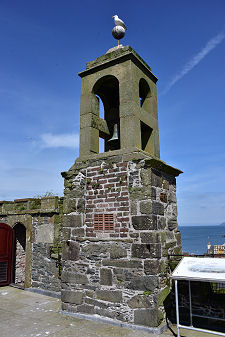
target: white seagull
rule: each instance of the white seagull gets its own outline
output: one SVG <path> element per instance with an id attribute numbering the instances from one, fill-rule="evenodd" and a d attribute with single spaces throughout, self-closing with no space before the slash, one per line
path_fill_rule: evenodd
<path id="1" fill-rule="evenodd" d="M 127 29 L 127 28 L 124 22 L 116 15 L 115 15 L 111 18 L 114 18 L 114 22 L 116 26 L 122 26 L 126 31 Z"/>

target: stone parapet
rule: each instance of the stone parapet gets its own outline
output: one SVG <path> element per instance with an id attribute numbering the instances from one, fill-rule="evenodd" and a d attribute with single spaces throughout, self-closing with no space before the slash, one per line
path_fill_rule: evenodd
<path id="1" fill-rule="evenodd" d="M 0 215 L 15 214 L 26 214 L 45 213 L 54 212 L 58 213 L 59 211 L 59 206 L 61 198 L 60 198 L 56 196 L 51 196 L 47 197 L 33 198 L 15 199 L 14 201 L 0 201 Z"/>

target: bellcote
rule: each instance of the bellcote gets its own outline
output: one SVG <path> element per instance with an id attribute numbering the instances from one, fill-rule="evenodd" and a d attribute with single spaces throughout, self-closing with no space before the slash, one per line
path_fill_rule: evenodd
<path id="1" fill-rule="evenodd" d="M 122 47 L 111 48 L 106 54 L 93 61 L 87 63 L 86 69 L 79 73 L 81 81 L 80 122 L 80 149 L 79 158 L 85 159 L 90 157 L 99 153 L 99 137 L 104 139 L 104 152 L 121 150 L 132 151 L 136 149 L 158 158 L 160 158 L 158 120 L 156 78 L 151 69 L 135 51 L 130 46 Z M 104 118 L 100 118 L 99 109 L 101 99 L 104 107 Z"/>

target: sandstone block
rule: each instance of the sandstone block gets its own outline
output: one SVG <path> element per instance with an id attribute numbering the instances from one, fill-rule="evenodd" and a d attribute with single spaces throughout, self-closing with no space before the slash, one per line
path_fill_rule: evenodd
<path id="1" fill-rule="evenodd" d="M 163 204 L 159 202 L 153 201 L 152 204 L 152 213 L 156 215 L 164 215 L 164 208 Z"/>
<path id="2" fill-rule="evenodd" d="M 84 236 L 85 232 L 84 233 L 84 228 L 74 228 L 74 230 L 73 228 L 71 232 L 72 236 L 76 237 L 74 236 L 79 236 L 80 237 Z"/>
<path id="3" fill-rule="evenodd" d="M 158 325 L 158 318 L 157 309 L 138 309 L 134 311 L 134 324 L 137 324 L 152 327 L 157 327 Z"/>
<path id="4" fill-rule="evenodd" d="M 153 230 L 157 229 L 157 217 L 153 215 L 143 215 L 139 216 L 132 216 L 132 224 L 134 228 L 134 229 L 139 230 Z"/>
<path id="5" fill-rule="evenodd" d="M 142 169 L 141 172 L 141 176 L 142 184 L 146 186 L 149 186 L 151 183 L 151 170 L 149 169 Z"/>
<path id="6" fill-rule="evenodd" d="M 142 268 L 142 263 L 141 261 L 133 260 L 114 260 L 104 259 L 106 260 L 102 260 L 102 265 L 105 266 L 111 266 L 121 268 L 134 268 L 134 269 L 138 268 Z"/>
<path id="7" fill-rule="evenodd" d="M 63 226 L 66 227 L 82 227 L 83 223 L 82 218 L 82 216 L 78 214 L 75 214 L 71 215 L 65 215 L 63 219 Z"/>
<path id="8" fill-rule="evenodd" d="M 159 243 L 160 241 L 160 237 L 158 233 L 152 232 L 141 232 L 140 234 L 141 242 L 144 243 Z"/>
<path id="9" fill-rule="evenodd" d="M 83 274 L 80 274 L 66 271 L 62 273 L 62 278 L 61 276 L 62 282 L 74 284 L 88 284 L 89 282 L 87 276 Z"/>
<path id="10" fill-rule="evenodd" d="M 76 304 L 78 305 L 82 303 L 83 299 L 83 292 L 79 291 L 76 291 L 62 290 L 62 292 L 61 296 L 62 302 L 67 302 L 72 304 Z"/>
<path id="11" fill-rule="evenodd" d="M 69 228 L 63 228 L 62 231 L 63 236 L 63 240 L 66 241 L 70 240 L 71 233 L 71 229 Z"/>
<path id="12" fill-rule="evenodd" d="M 125 257 L 127 257 L 127 253 L 126 249 L 125 249 L 118 244 L 113 244 L 110 249 L 110 258 L 113 259 L 117 259 Z"/>
<path id="13" fill-rule="evenodd" d="M 82 248 L 82 252 L 85 253 L 83 254 L 89 258 L 96 257 L 96 256 L 100 256 L 100 254 L 105 254 L 107 252 L 108 248 L 107 246 L 103 246 L 102 244 L 90 244 Z"/>
<path id="14" fill-rule="evenodd" d="M 127 286 L 128 289 L 138 290 L 149 291 L 153 291 L 158 285 L 158 277 L 156 276 L 137 276 L 133 277 Z"/>
<path id="15" fill-rule="evenodd" d="M 144 263 L 144 271 L 146 275 L 155 275 L 159 273 L 160 273 L 160 261 L 155 259 L 150 259 L 152 260 L 145 260 Z"/>
<path id="16" fill-rule="evenodd" d="M 100 271 L 100 284 L 104 285 L 108 285 L 108 286 L 112 285 L 112 273 L 111 269 L 103 268 L 101 268 Z"/>
<path id="17" fill-rule="evenodd" d="M 143 214 L 151 214 L 152 212 L 152 202 L 150 201 L 141 201 L 140 204 L 140 212 Z"/>
<path id="18" fill-rule="evenodd" d="M 68 213 L 75 212 L 76 210 L 76 199 L 64 199 L 63 203 L 63 207 L 64 213 Z"/>
<path id="19" fill-rule="evenodd" d="M 157 258 L 161 257 L 161 244 L 132 244 L 131 253 L 133 257 L 144 259 L 149 258 Z"/>
<path id="20" fill-rule="evenodd" d="M 103 290 L 102 290 L 97 290 L 96 293 L 96 297 L 101 300 L 106 301 L 118 303 L 122 302 L 122 291 Z"/>
<path id="21" fill-rule="evenodd" d="M 77 312 L 90 314 L 94 314 L 94 306 L 86 304 L 80 304 L 82 305 L 78 305 L 77 308 Z"/>
<path id="22" fill-rule="evenodd" d="M 67 241 L 63 246 L 63 251 L 62 255 L 64 260 L 70 260 L 74 261 L 79 259 L 80 252 L 80 248 L 79 243 L 78 243 L 74 241 Z"/>
<path id="23" fill-rule="evenodd" d="M 133 309 L 138 308 L 147 308 L 151 307 L 151 303 L 148 298 L 148 296 L 144 295 L 135 295 L 137 296 L 133 296 L 128 302 L 128 306 Z"/>

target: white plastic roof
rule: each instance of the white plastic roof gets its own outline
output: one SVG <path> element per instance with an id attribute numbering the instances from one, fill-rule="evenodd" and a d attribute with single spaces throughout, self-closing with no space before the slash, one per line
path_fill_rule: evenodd
<path id="1" fill-rule="evenodd" d="M 210 258 L 188 257 L 184 257 L 175 269 L 172 274 L 172 279 L 180 280 L 180 279 L 184 280 L 188 280 L 208 282 L 218 282 L 225 283 L 225 258 Z"/>

